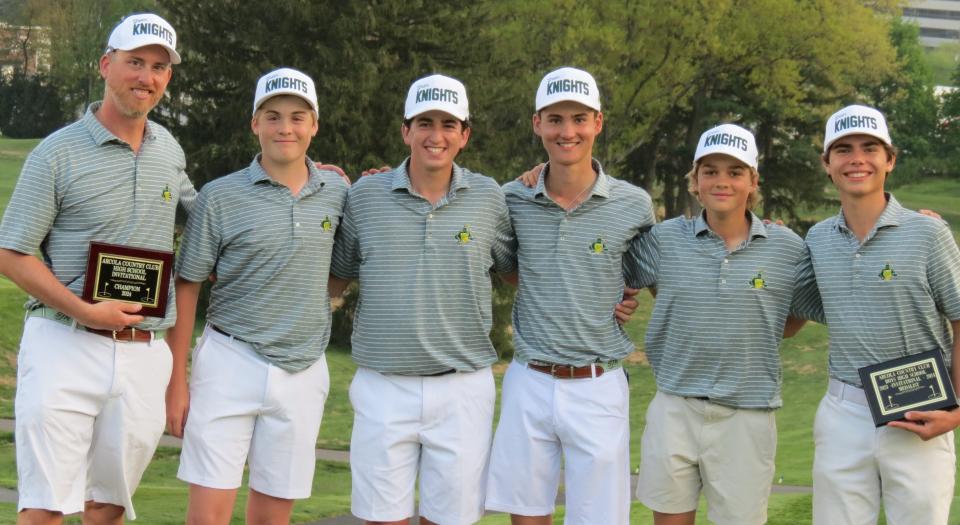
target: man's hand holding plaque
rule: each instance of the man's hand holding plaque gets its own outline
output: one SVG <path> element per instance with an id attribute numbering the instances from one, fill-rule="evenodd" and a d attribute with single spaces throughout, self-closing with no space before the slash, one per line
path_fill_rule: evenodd
<path id="1" fill-rule="evenodd" d="M 88 258 L 86 277 L 82 299 L 92 303 L 111 301 L 142 305 L 138 313 L 145 316 L 164 317 L 166 310 L 170 279 L 173 263 L 173 253 L 168 251 L 152 250 L 95 242 L 91 242 Z"/>

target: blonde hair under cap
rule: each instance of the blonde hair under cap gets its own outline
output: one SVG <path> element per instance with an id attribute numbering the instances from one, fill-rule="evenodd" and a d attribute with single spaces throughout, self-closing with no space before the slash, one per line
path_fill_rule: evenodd
<path id="1" fill-rule="evenodd" d="M 699 202 L 698 177 L 697 173 L 704 157 L 714 154 L 720 154 L 732 157 L 744 163 L 750 172 L 752 182 L 759 184 L 758 159 L 758 151 L 754 135 L 748 130 L 740 126 L 728 123 L 719 125 L 704 132 L 699 138 L 692 169 L 684 176 L 688 182 L 688 192 L 696 197 Z M 750 193 L 747 199 L 747 209 L 752 210 L 759 205 L 761 198 L 760 191 L 756 189 Z"/>

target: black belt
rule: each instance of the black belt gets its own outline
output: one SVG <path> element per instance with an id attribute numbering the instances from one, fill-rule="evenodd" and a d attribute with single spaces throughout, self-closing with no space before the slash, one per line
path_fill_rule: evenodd
<path id="1" fill-rule="evenodd" d="M 238 341 L 245 343 L 249 343 L 243 339 L 232 335 L 216 326 L 217 325 L 209 324 L 210 328 L 216 332 L 220 334 Z"/>
<path id="2" fill-rule="evenodd" d="M 455 369 L 450 369 L 446 370 L 435 373 L 422 375 L 421 377 L 437 377 L 456 373 L 458 371 Z"/>

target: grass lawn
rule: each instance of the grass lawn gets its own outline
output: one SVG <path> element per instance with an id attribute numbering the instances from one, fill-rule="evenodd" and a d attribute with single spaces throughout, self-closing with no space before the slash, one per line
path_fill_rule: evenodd
<path id="1" fill-rule="evenodd" d="M 779 439 L 776 478 L 786 485 L 807 485 L 811 484 L 812 442 L 812 423 L 817 404 L 826 387 L 826 329 L 814 324 L 802 330 L 799 335 L 785 342 L 781 349 L 784 366 L 784 407 L 777 414 Z M 182 523 L 186 501 L 186 486 L 176 479 L 177 451 L 161 448 L 147 472 L 135 499 L 141 524 Z M 352 426 L 352 413 L 347 395 L 347 389 L 355 368 L 345 348 L 330 348 L 328 352 L 331 386 L 318 443 L 323 448 L 348 449 Z M 12 417 L 17 346 L 22 328 L 22 305 L 27 296 L 5 278 L 0 277 L 0 322 L 6 329 L 0 335 L 0 417 Z M 344 464 L 318 462 L 313 498 L 296 504 L 295 521 L 300 522 L 349 513 L 349 467 Z M 924 207 L 936 210 L 950 222 L 955 235 L 960 237 L 960 181 L 933 180 L 898 188 L 895 193 L 904 205 L 911 208 Z M 631 463 L 634 468 L 639 464 L 640 441 L 647 406 L 655 391 L 652 372 L 639 351 L 626 364 L 631 380 Z M 25 155 L 38 141 L 0 139 L 0 211 L 6 205 Z M 774 494 L 770 502 L 770 524 L 795 524 L 810 523 L 810 496 L 802 494 Z M 0 487 L 16 488 L 16 476 L 11 435 L 0 433 Z M 627 329 L 640 351 L 652 304 L 649 294 L 641 292 L 641 308 Z M 652 524 L 650 512 L 637 502 L 633 511 L 633 523 Z M 14 504 L 0 504 L 0 523 L 13 523 L 15 510 Z M 509 523 L 505 515 L 486 517 L 483 524 Z M 233 523 L 241 523 L 245 501 L 240 497 Z M 960 504 L 955 504 L 950 523 L 960 524 Z M 836 208 L 811 211 L 820 218 L 836 212 Z M 702 505 L 696 523 L 707 523 Z M 505 364 L 495 366 L 499 384 Z"/>

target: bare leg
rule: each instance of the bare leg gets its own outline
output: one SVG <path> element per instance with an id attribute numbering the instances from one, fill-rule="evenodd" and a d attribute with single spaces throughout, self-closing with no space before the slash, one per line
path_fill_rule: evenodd
<path id="1" fill-rule="evenodd" d="M 63 517 L 62 513 L 43 509 L 25 509 L 18 513 L 17 525 L 60 525 L 63 521 Z"/>
<path id="2" fill-rule="evenodd" d="M 264 494 L 250 488 L 246 513 L 246 521 L 247 525 L 282 525 L 289 524 L 294 502 L 294 500 L 290 499 L 278 498 Z"/>
<path id="3" fill-rule="evenodd" d="M 122 525 L 124 522 L 124 507 L 112 504 L 96 502 L 97 501 L 86 501 L 82 519 L 83 525 Z"/>
<path id="4" fill-rule="evenodd" d="M 230 523 L 237 493 L 237 489 L 217 489 L 191 484 L 189 490 L 189 499 L 186 522 L 189 525 L 225 525 Z"/>
<path id="5" fill-rule="evenodd" d="M 654 511 L 654 525 L 694 525 L 695 522 L 696 510 L 688 512 L 671 514 L 669 513 L 662 513 Z"/>

